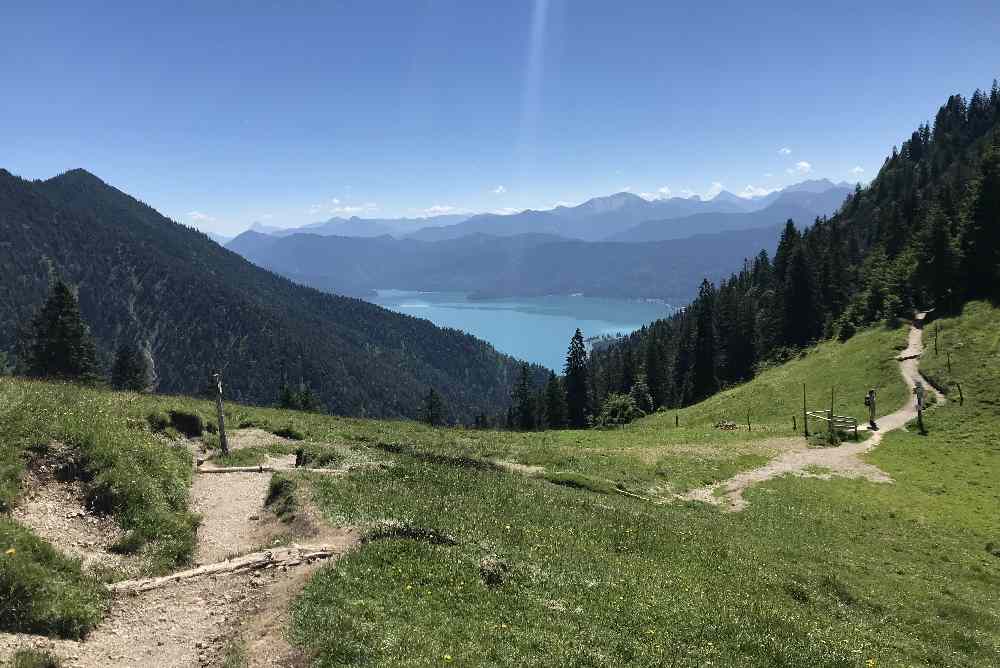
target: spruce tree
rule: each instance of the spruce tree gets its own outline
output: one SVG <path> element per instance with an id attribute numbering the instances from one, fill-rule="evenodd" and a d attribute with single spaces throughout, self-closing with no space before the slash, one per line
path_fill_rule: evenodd
<path id="1" fill-rule="evenodd" d="M 58 279 L 53 285 L 49 297 L 34 318 L 28 331 L 29 340 L 22 347 L 28 358 L 23 366 L 28 375 L 38 377 L 50 377 L 85 380 L 94 380 L 97 376 L 95 344 L 81 315 L 77 299 L 66 283 Z"/>
<path id="2" fill-rule="evenodd" d="M 544 403 L 545 421 L 548 428 L 553 429 L 560 429 L 565 427 L 567 407 L 566 406 L 566 399 L 562 384 L 554 372 L 550 372 L 550 375 L 544 391 Z"/>
<path id="3" fill-rule="evenodd" d="M 700 287 L 695 316 L 696 321 L 693 362 L 691 373 L 691 385 L 692 399 L 696 401 L 709 396 L 719 389 L 717 370 L 717 338 L 714 309 L 716 292 L 714 286 L 705 279 Z"/>
<path id="4" fill-rule="evenodd" d="M 970 296 L 1000 298 L 1000 129 L 994 137 L 994 144 L 985 151 L 980 167 L 980 177 L 973 186 L 964 227 L 962 243 L 965 257 L 966 283 Z"/>
<path id="5" fill-rule="evenodd" d="M 588 381 L 587 374 L 587 355 L 581 330 L 577 329 L 571 340 L 564 369 L 568 423 L 570 427 L 579 429 L 587 426 L 588 405 L 587 388 Z"/>
<path id="6" fill-rule="evenodd" d="M 664 404 L 663 380 L 663 369 L 662 352 L 660 342 L 651 330 L 647 340 L 644 368 L 646 381 L 652 401 L 654 410 Z"/>
<path id="7" fill-rule="evenodd" d="M 425 398 L 421 413 L 421 420 L 431 426 L 437 426 L 443 424 L 445 420 L 445 408 L 443 399 L 435 389 L 431 388 Z"/>
<path id="8" fill-rule="evenodd" d="M 149 367 L 146 357 L 136 344 L 132 342 L 125 342 L 118 348 L 112 369 L 111 384 L 115 389 L 141 392 L 149 386 Z"/>
<path id="9" fill-rule="evenodd" d="M 516 425 L 519 430 L 526 431 L 533 430 L 536 426 L 536 414 L 534 397 L 531 386 L 530 373 L 530 366 L 526 363 L 521 364 L 519 383 L 515 387 L 512 398 L 516 416 Z"/>

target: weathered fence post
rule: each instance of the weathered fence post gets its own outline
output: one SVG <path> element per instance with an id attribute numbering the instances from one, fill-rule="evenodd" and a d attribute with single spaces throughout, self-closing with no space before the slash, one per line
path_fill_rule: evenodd
<path id="1" fill-rule="evenodd" d="M 959 394 L 960 401 L 960 405 L 964 405 L 964 398 L 961 385 L 960 383 L 956 382 L 956 384 Z"/>
<path id="2" fill-rule="evenodd" d="M 833 413 L 834 405 L 834 388 L 831 387 L 831 395 L 829 415 L 829 437 L 831 442 L 833 441 L 834 427 L 834 418 L 833 420 L 834 412 Z"/>
<path id="3" fill-rule="evenodd" d="M 951 356 L 950 350 L 947 354 L 947 364 L 949 375 L 952 371 Z"/>
<path id="4" fill-rule="evenodd" d="M 747 414 L 747 416 L 748 432 L 752 431 L 750 418 L 751 414 L 750 409 L 748 409 Z"/>
<path id="5" fill-rule="evenodd" d="M 793 432 L 797 432 L 797 426 L 796 417 L 793 413 L 792 419 L 793 417 Z"/>
<path id="6" fill-rule="evenodd" d="M 679 414 L 675 412 L 675 427 L 678 427 L 679 425 Z"/>
<path id="7" fill-rule="evenodd" d="M 229 452 L 227 439 L 225 431 L 224 415 L 222 399 L 222 394 L 223 390 L 222 385 L 221 372 L 215 372 L 213 376 L 217 384 L 216 402 L 219 438 L 220 442 L 220 446 L 223 454 L 228 454 Z"/>
<path id="8" fill-rule="evenodd" d="M 806 397 L 806 387 L 804 382 L 803 385 L 803 414 L 804 434 L 805 438 L 809 436 L 807 416 Z"/>
<path id="9" fill-rule="evenodd" d="M 939 327 L 939 323 L 935 323 L 934 342 L 935 356 L 939 355 L 938 354 L 938 341 Z"/>

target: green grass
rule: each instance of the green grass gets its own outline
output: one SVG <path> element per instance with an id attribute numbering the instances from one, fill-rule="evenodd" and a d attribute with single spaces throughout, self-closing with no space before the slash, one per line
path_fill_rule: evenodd
<path id="1" fill-rule="evenodd" d="M 313 480 L 316 501 L 332 521 L 367 526 L 395 520 L 456 537 L 453 546 L 406 539 L 377 541 L 347 555 L 312 579 L 293 609 L 292 639 L 316 657 L 316 665 L 461 665 L 992 666 L 1000 663 L 1000 561 L 987 546 L 1000 546 L 1000 451 L 995 391 L 1000 364 L 994 363 L 1000 312 L 974 304 L 964 336 L 971 357 L 990 369 L 967 375 L 966 393 L 984 397 L 982 404 L 948 405 L 927 413 L 929 436 L 892 432 L 868 458 L 894 477 L 896 484 L 878 485 L 859 480 L 785 477 L 748 490 L 749 509 L 733 515 L 697 503 L 659 505 L 590 490 L 586 484 L 565 485 L 442 460 L 447 444 L 430 439 L 388 452 L 396 466 Z M 797 369 L 768 371 L 793 386 L 803 375 L 817 373 L 817 360 L 796 360 Z M 463 431 L 446 430 L 453 454 L 476 455 L 489 449 L 471 446 Z M 499 560 L 508 566 L 501 585 L 485 583 L 482 564 Z M 905 388 L 882 387 L 883 409 L 894 410 L 905 398 Z M 601 456 L 595 436 L 572 433 L 559 436 L 582 439 L 587 457 Z M 664 447 L 662 466 L 670 466 L 670 446 L 680 449 L 677 467 L 689 476 L 683 443 Z M 853 360 L 876 360 L 885 354 L 864 353 L 845 344 Z M 701 405 L 688 413 L 709 419 L 716 411 Z M 894 333 L 874 332 L 886 342 L 899 340 Z M 590 481 L 579 469 L 566 480 Z M 621 452 L 630 446 L 620 439 L 611 446 Z M 856 383 L 863 388 L 869 379 L 859 372 Z M 519 444 L 503 441 L 510 454 Z"/>
<path id="2" fill-rule="evenodd" d="M 15 652 L 7 665 L 10 668 L 59 668 L 61 664 L 56 657 L 47 652 L 31 649 L 20 649 Z"/>
<path id="3" fill-rule="evenodd" d="M 106 590 L 96 578 L 81 573 L 79 562 L 61 555 L 54 548 L 11 520 L 0 517 L 0 609 L 3 621 L 0 626 L 3 630 L 35 633 L 74 638 L 80 638 L 96 625 L 103 613 L 108 598 Z"/>
<path id="4" fill-rule="evenodd" d="M 194 547 L 197 518 L 188 511 L 188 491 L 191 475 L 190 456 L 186 449 L 170 445 L 150 432 L 145 417 L 148 413 L 136 394 L 110 392 L 62 383 L 46 383 L 0 377 L 0 506 L 7 509 L 17 503 L 21 478 L 28 458 L 45 456 L 50 444 L 57 441 L 68 448 L 84 481 L 89 503 L 98 509 L 112 513 L 127 533 L 120 547 L 139 553 L 148 574 L 163 573 L 188 560 Z M 0 558 L 0 592 L 0 629 L 27 629 L 73 637 L 83 635 L 100 619 L 103 597 L 97 583 L 81 573 L 78 562 L 59 558 L 46 544 L 8 520 L 0 523 L 0 551 L 15 548 L 14 557 Z"/>

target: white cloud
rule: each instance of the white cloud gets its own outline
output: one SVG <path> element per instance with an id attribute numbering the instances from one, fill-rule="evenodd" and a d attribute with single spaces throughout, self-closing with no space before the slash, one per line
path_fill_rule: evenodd
<path id="1" fill-rule="evenodd" d="M 627 186 L 625 186 L 620 189 L 620 192 L 631 192 L 632 188 L 631 184 Z"/>
<path id="2" fill-rule="evenodd" d="M 335 206 L 329 209 L 329 213 L 335 215 L 349 215 L 353 216 L 363 213 L 369 213 L 375 211 L 378 207 L 376 203 L 372 202 L 362 204 L 354 205 Z"/>
<path id="3" fill-rule="evenodd" d="M 856 166 L 850 170 L 850 173 L 856 177 L 861 175 L 866 170 L 860 166 Z"/>
<path id="4" fill-rule="evenodd" d="M 767 172 L 769 173 L 765 173 L 764 176 L 766 178 L 771 178 L 773 177 L 773 173 Z"/>
<path id="5" fill-rule="evenodd" d="M 786 172 L 791 175 L 806 175 L 812 171 L 812 166 L 809 162 L 803 161 L 798 161 L 794 166 L 787 169 Z"/>
<path id="6" fill-rule="evenodd" d="M 702 196 L 703 199 L 711 199 L 715 197 L 724 190 L 724 185 L 720 182 L 716 181 L 711 184 L 709 188 Z"/>
<path id="7" fill-rule="evenodd" d="M 502 185 L 498 185 L 491 191 L 495 194 L 502 194 L 506 193 L 506 188 Z"/>
<path id="8" fill-rule="evenodd" d="M 770 188 L 755 186 L 748 184 L 741 192 L 737 193 L 737 196 L 746 199 L 750 199 L 765 196 L 780 189 L 777 188 Z"/>
<path id="9" fill-rule="evenodd" d="M 213 222 L 218 220 L 214 217 L 196 210 L 188 212 L 187 216 L 191 219 L 198 222 Z"/>
<path id="10" fill-rule="evenodd" d="M 503 207 L 505 208 L 496 209 L 491 212 L 498 215 L 510 215 L 520 213 L 523 209 L 512 207 Z"/>
<path id="11" fill-rule="evenodd" d="M 573 203 L 566 201 L 561 200 L 554 203 L 551 208 L 566 207 L 570 207 L 575 206 Z"/>
<path id="12" fill-rule="evenodd" d="M 665 185 L 659 188 L 654 192 L 643 192 L 639 193 L 640 196 L 649 201 L 651 201 L 670 198 L 673 194 L 671 188 Z"/>
<path id="13" fill-rule="evenodd" d="M 778 153 L 785 156 L 790 155 L 792 151 L 789 147 L 781 147 L 783 148 L 779 149 Z"/>
<path id="14" fill-rule="evenodd" d="M 341 199 L 334 197 L 324 203 L 315 204 L 309 207 L 308 211 L 309 215 L 317 215 L 321 214 L 333 216 L 342 216 L 346 215 L 351 216 L 372 212 L 379 208 L 375 202 L 369 202 L 351 205 L 343 203 Z"/>
<path id="15" fill-rule="evenodd" d="M 422 211 L 423 215 L 431 216 L 444 215 L 458 212 L 458 209 L 453 206 L 436 204 Z"/>

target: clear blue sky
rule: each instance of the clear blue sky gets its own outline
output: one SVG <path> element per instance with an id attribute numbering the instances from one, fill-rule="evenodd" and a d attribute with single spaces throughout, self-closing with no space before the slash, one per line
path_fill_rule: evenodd
<path id="1" fill-rule="evenodd" d="M 809 177 L 864 181 L 872 177 L 888 150 L 933 113 L 949 94 L 988 86 L 1000 72 L 1000 3 L 994 1 L 945 3 L 887 2 L 685 3 L 550 0 L 546 2 L 393 1 L 334 2 L 214 3 L 77 3 L 7 2 L 0 18 L 0 166 L 26 177 L 41 178 L 82 166 L 179 221 L 230 234 L 257 220 L 284 226 L 324 219 L 336 213 L 393 216 L 445 210 L 542 208 L 630 188 L 634 192 L 709 193 L 716 182 L 733 191 L 776 187 Z"/>

